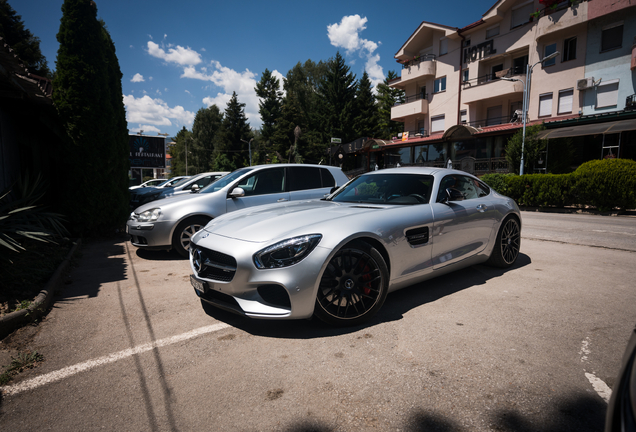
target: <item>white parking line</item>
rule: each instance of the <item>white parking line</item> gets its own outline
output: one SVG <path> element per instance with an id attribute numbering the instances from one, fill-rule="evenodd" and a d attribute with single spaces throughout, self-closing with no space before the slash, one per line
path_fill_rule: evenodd
<path id="1" fill-rule="evenodd" d="M 584 370 L 585 375 L 588 380 L 592 385 L 593 388 L 601 398 L 605 400 L 606 403 L 609 403 L 612 391 L 606 383 L 592 373 L 589 373 Z M 589 336 L 586 339 L 582 341 L 581 349 L 578 354 L 581 356 L 581 362 L 585 364 L 588 360 L 588 356 L 591 354 L 590 343 L 591 342 Z"/>
<path id="2" fill-rule="evenodd" d="M 153 342 L 140 345 L 105 356 L 94 359 L 39 376 L 14 385 L 0 387 L 0 390 L 4 396 L 10 396 L 54 382 L 59 381 L 63 379 L 98 366 L 110 363 L 139 354 L 149 351 L 155 348 L 162 347 L 188 340 L 201 335 L 218 331 L 230 327 L 228 324 L 222 323 L 212 325 L 203 327 L 178 335 L 166 338 Z"/>

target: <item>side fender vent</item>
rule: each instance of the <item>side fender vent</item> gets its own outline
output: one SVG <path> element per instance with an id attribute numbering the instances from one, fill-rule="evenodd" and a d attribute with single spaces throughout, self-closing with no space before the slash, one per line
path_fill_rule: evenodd
<path id="1" fill-rule="evenodd" d="M 419 227 L 421 228 L 416 228 L 406 231 L 406 236 L 408 243 L 412 246 L 419 246 L 428 243 L 429 237 L 429 227 Z"/>

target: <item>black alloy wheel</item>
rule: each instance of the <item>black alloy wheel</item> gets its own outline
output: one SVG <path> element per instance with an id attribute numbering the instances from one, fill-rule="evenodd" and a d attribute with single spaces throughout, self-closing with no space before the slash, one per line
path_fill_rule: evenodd
<path id="1" fill-rule="evenodd" d="M 380 309 L 386 298 L 388 291 L 388 270 L 384 259 L 376 249 L 364 242 L 355 242 L 341 248 L 329 262 L 321 278 L 317 294 L 315 312 L 316 316 L 328 324 L 339 326 L 351 326 L 359 324 L 369 319 Z"/>
<path id="2" fill-rule="evenodd" d="M 487 263 L 491 265 L 504 268 L 512 266 L 516 261 L 519 254 L 521 237 L 520 234 L 520 226 L 518 220 L 514 217 L 508 217 L 503 223 L 499 231 L 493 251 Z"/>

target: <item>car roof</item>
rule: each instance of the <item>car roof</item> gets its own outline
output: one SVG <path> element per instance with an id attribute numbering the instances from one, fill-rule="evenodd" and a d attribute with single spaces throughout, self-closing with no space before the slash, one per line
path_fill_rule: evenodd
<path id="1" fill-rule="evenodd" d="M 466 172 L 458 170 L 444 168 L 434 167 L 426 167 L 415 166 L 409 167 L 392 168 L 375 171 L 371 171 L 361 175 L 386 174 L 409 174 L 432 175 L 439 175 L 456 174 L 473 176 Z"/>

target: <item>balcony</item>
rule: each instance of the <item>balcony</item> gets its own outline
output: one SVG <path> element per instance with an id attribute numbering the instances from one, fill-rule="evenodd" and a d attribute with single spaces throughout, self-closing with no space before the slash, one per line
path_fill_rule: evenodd
<path id="1" fill-rule="evenodd" d="M 399 120 L 413 115 L 426 114 L 428 111 L 428 105 L 427 94 L 409 96 L 404 99 L 404 103 L 396 103 L 391 109 L 391 120 Z"/>
<path id="2" fill-rule="evenodd" d="M 501 78 L 507 78 L 513 75 L 510 69 L 501 77 L 491 74 L 485 75 L 463 82 L 462 102 L 468 104 L 483 100 L 523 93 L 524 89 L 525 75 L 518 75 L 514 77 L 515 81 L 506 80 Z"/>
<path id="3" fill-rule="evenodd" d="M 436 72 L 436 59 L 435 55 L 429 54 L 419 56 L 402 64 L 401 77 L 401 81 L 400 83 L 403 87 L 407 82 L 411 82 L 414 80 L 423 80 L 430 76 L 435 76 Z"/>

